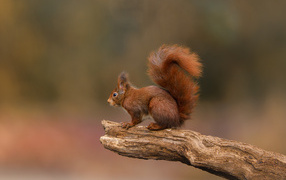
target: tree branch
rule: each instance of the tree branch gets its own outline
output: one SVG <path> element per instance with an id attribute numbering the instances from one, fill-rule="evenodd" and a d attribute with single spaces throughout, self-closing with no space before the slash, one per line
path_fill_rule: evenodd
<path id="1" fill-rule="evenodd" d="M 208 172 L 214 174 L 230 179 L 286 179 L 286 156 L 278 153 L 267 151 L 249 144 L 220 138 L 211 136 L 201 135 L 200 133 L 188 130 L 181 130 L 169 129 L 158 131 L 150 131 L 144 127 L 140 126 L 133 127 L 127 130 L 122 128 L 119 123 L 103 120 L 102 123 L 106 134 L 99 139 L 104 146 L 104 147 L 121 155 L 134 158 L 177 161 L 199 168 Z"/>

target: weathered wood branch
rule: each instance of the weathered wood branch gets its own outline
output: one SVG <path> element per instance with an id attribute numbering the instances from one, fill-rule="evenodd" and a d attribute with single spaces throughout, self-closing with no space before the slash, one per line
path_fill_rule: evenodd
<path id="1" fill-rule="evenodd" d="M 267 151 L 249 144 L 220 138 L 211 136 L 201 135 L 200 133 L 188 130 L 181 130 L 169 129 L 158 131 L 150 131 L 144 127 L 140 126 L 134 127 L 127 130 L 122 128 L 119 123 L 103 120 L 102 123 L 106 134 L 100 138 L 100 140 L 104 147 L 121 155 L 136 158 L 175 161 L 179 161 L 186 164 L 229 179 L 286 179 L 286 156 L 278 153 Z"/>

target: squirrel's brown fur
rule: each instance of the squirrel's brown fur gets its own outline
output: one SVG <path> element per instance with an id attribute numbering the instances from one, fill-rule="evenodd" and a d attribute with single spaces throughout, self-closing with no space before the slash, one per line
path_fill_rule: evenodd
<path id="1" fill-rule="evenodd" d="M 154 82 L 161 87 L 153 86 L 149 86 L 138 89 L 132 86 L 129 81 L 126 73 L 121 73 L 118 78 L 118 84 L 109 97 L 108 101 L 111 105 L 118 106 L 123 106 L 131 116 L 132 120 L 130 123 L 123 123 L 122 127 L 127 128 L 131 127 L 141 122 L 143 116 L 149 114 L 152 116 L 156 123 L 151 123 L 147 128 L 151 130 L 158 130 L 168 128 L 181 126 L 186 119 L 189 119 L 193 109 L 196 104 L 198 97 L 198 93 L 199 87 L 195 80 L 197 78 L 201 76 L 202 66 L 197 55 L 189 51 L 189 49 L 176 45 L 170 46 L 164 45 L 159 48 L 159 50 L 150 54 L 149 59 L 149 65 L 148 74 Z"/>

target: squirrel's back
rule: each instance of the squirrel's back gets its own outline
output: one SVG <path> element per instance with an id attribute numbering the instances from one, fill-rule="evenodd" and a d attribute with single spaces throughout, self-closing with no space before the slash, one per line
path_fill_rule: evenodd
<path id="1" fill-rule="evenodd" d="M 199 87 L 196 81 L 201 75 L 202 69 L 202 65 L 199 60 L 198 56 L 187 48 L 176 45 L 170 46 L 164 45 L 159 48 L 159 50 L 150 54 L 149 59 L 149 67 L 148 71 L 149 75 L 154 82 L 169 92 L 176 101 L 177 102 L 180 116 L 180 121 L 181 125 L 186 119 L 189 119 L 193 109 L 195 106 L 198 99 L 198 95 Z"/>

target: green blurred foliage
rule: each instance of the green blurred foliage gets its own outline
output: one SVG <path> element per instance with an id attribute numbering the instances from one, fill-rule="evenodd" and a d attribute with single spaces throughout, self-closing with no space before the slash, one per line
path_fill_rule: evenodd
<path id="1" fill-rule="evenodd" d="M 260 100 L 268 94 L 278 91 L 283 92 L 286 88 L 285 78 L 286 74 L 286 34 L 285 11 L 286 1 L 281 0 L 273 1 L 228 1 L 224 0 L 214 1 L 181 0 L 175 1 L 170 0 L 158 1 L 146 0 L 142 1 L 114 0 L 99 1 L 53 0 L 28 0 L 24 1 L 10 0 L 1 0 L 0 17 L 0 105 L 35 103 L 52 105 L 56 104 L 80 106 L 105 103 L 106 98 L 115 85 L 117 74 L 124 70 L 130 73 L 131 79 L 137 86 L 144 86 L 151 83 L 146 74 L 146 58 L 151 51 L 156 50 L 162 43 L 186 45 L 199 54 L 204 65 L 204 77 L 200 80 L 202 101 L 217 101 L 247 99 Z"/>

